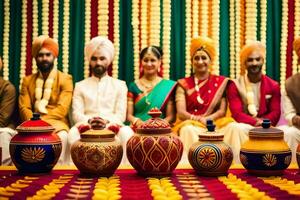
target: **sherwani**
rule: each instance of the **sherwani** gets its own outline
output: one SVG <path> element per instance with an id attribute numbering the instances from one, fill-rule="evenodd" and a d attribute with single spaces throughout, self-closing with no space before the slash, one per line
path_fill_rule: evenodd
<path id="1" fill-rule="evenodd" d="M 72 117 L 75 124 L 70 130 L 68 138 L 68 142 L 70 146 L 81 137 L 77 129 L 78 125 L 87 123 L 90 118 L 95 117 L 100 117 L 109 121 L 110 124 L 116 123 L 122 126 L 126 118 L 127 100 L 127 87 L 125 82 L 111 77 L 106 75 L 100 79 L 93 76 L 85 79 L 75 84 L 72 105 Z M 117 139 L 124 141 L 122 138 L 122 134 L 119 133 Z M 123 144 L 124 150 L 126 144 Z"/>
<path id="2" fill-rule="evenodd" d="M 291 149 L 292 153 L 292 162 L 296 163 L 296 152 L 298 145 L 300 141 L 300 129 L 299 129 L 293 125 L 292 121 L 293 117 L 300 114 L 300 113 L 297 113 L 297 111 L 290 98 L 287 93 L 286 88 L 283 88 L 282 92 L 283 100 L 283 106 L 284 116 L 288 123 L 288 125 L 277 127 L 284 131 L 284 138 L 285 140 L 288 144 Z M 299 80 L 300 76 L 299 72 L 298 74 L 295 75 L 286 80 L 288 83 L 289 79 L 294 78 Z M 295 86 L 295 91 L 299 90 L 298 85 L 292 85 Z M 300 103 L 299 100 L 298 103 Z"/>
<path id="3" fill-rule="evenodd" d="M 16 101 L 16 92 L 15 88 L 10 82 L 5 80 L 4 81 L 2 77 L 0 77 L 0 144 L 2 148 L 2 160 L 0 160 L 0 164 L 5 165 L 11 165 L 12 163 L 9 152 L 9 145 L 11 138 L 17 133 L 14 129 L 15 125 L 12 119 L 13 114 L 15 109 Z"/>
<path id="4" fill-rule="evenodd" d="M 52 125 L 55 129 L 58 135 L 62 141 L 62 151 L 58 164 L 65 164 L 69 156 L 64 155 L 69 151 L 67 148 L 67 132 L 69 129 L 69 125 L 68 114 L 72 99 L 73 86 L 72 77 L 73 76 L 57 71 L 57 75 L 54 80 L 50 97 L 49 102 L 46 108 L 48 112 L 47 114 L 41 114 L 41 119 L 47 122 Z M 35 96 L 36 80 L 38 77 L 38 73 L 35 73 L 24 78 L 23 80 L 19 98 L 19 109 L 21 121 L 29 120 L 32 116 L 33 112 L 35 112 L 34 108 L 35 100 L 36 102 Z"/>
<path id="5" fill-rule="evenodd" d="M 241 81 L 242 77 L 238 80 L 232 81 L 228 84 L 227 92 L 227 96 L 230 110 L 235 121 L 226 126 L 224 133 L 224 141 L 231 146 L 234 153 L 234 162 L 239 163 L 239 154 L 241 145 L 248 139 L 248 134 L 249 130 L 253 128 L 256 123 L 256 119 L 248 113 L 246 99 L 244 98 L 246 91 L 238 85 L 243 81 Z M 280 89 L 278 83 L 263 74 L 261 80 L 258 86 L 258 93 L 253 97 L 257 99 L 257 112 L 258 110 L 257 118 L 270 119 L 272 125 L 275 127 L 279 119 L 281 111 L 280 106 L 280 98 L 281 100 Z"/>

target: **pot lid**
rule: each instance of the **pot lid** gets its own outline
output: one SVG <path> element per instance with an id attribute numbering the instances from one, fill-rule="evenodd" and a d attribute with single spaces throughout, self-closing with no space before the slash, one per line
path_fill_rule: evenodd
<path id="1" fill-rule="evenodd" d="M 29 120 L 26 121 L 19 125 L 16 129 L 19 132 L 51 132 L 55 130 L 50 124 L 40 118 L 40 114 L 38 113 L 33 113 L 33 117 Z"/>
<path id="2" fill-rule="evenodd" d="M 255 128 L 250 130 L 249 133 L 249 137 L 253 137 L 270 138 L 283 138 L 283 131 L 279 129 L 271 127 L 271 123 L 269 119 L 263 119 L 262 128 Z"/>
<path id="3" fill-rule="evenodd" d="M 214 141 L 222 141 L 224 136 L 224 134 L 220 133 L 215 131 L 215 123 L 214 125 L 213 120 L 209 119 L 206 122 L 207 131 L 199 134 L 199 140 Z"/>
<path id="4" fill-rule="evenodd" d="M 110 130 L 106 129 L 93 129 L 93 128 L 88 130 L 83 133 L 81 133 L 81 138 L 114 138 L 115 134 L 115 133 Z"/>
<path id="5" fill-rule="evenodd" d="M 148 113 L 152 118 L 149 119 L 143 123 L 140 127 L 136 129 L 138 133 L 147 134 L 162 134 L 171 133 L 171 127 L 169 123 L 165 120 L 160 118 L 160 117 L 162 113 L 158 108 L 152 108 Z"/>

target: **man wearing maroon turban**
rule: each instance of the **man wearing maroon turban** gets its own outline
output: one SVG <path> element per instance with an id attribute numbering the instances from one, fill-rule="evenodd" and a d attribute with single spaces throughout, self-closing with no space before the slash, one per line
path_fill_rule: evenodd
<path id="1" fill-rule="evenodd" d="M 38 70 L 38 72 L 28 76 L 23 79 L 19 99 L 19 107 L 20 117 L 22 121 L 28 120 L 32 117 L 34 112 L 39 113 L 42 119 L 52 125 L 55 129 L 55 131 L 62 141 L 62 152 L 58 162 L 60 164 L 65 164 L 69 156 L 65 156 L 67 144 L 67 135 L 69 128 L 68 113 L 72 98 L 73 87 L 72 76 L 61 72 L 54 67 L 54 62 L 59 53 L 58 44 L 55 40 L 46 36 L 42 35 L 34 39 L 32 46 L 32 55 L 35 59 Z"/>

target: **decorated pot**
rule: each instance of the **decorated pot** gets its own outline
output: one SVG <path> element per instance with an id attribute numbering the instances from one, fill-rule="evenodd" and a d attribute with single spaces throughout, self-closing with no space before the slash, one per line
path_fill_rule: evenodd
<path id="1" fill-rule="evenodd" d="M 51 125 L 44 121 L 40 119 L 40 115 L 38 113 L 34 113 L 32 118 L 29 120 L 24 122 L 15 129 L 19 132 L 11 139 L 9 149 L 12 160 L 19 172 L 24 173 L 36 174 L 37 173 L 47 173 L 51 171 L 54 166 L 57 162 L 60 156 L 62 148 L 62 144 L 60 138 L 54 133 L 54 129 Z"/>
<path id="2" fill-rule="evenodd" d="M 121 143 L 115 139 L 115 133 L 110 130 L 106 129 L 94 129 L 93 128 L 81 133 L 81 139 L 75 142 L 71 147 L 71 156 L 74 163 L 81 173 L 86 175 L 93 176 L 109 176 L 113 175 L 115 171 L 120 164 L 123 154 L 123 149 Z"/>
<path id="3" fill-rule="evenodd" d="M 161 111 L 155 108 L 151 110 L 147 113 L 153 117 L 148 120 L 138 128 L 136 129 L 136 133 L 131 137 L 127 143 L 127 155 L 128 159 L 131 164 L 137 171 L 140 175 L 147 176 L 153 176 L 170 175 L 177 165 L 181 158 L 183 150 L 183 145 L 180 139 L 176 135 L 171 132 L 171 128 L 169 124 L 164 120 L 158 117 L 161 115 Z"/>
<path id="4" fill-rule="evenodd" d="M 189 161 L 191 165 L 199 175 L 204 176 L 221 176 L 226 175 L 229 168 L 232 162 L 233 158 L 233 153 L 229 145 L 223 142 L 224 134 L 219 133 L 215 131 L 215 126 L 212 120 L 207 120 L 207 127 L 208 131 L 203 133 L 199 134 L 199 141 L 195 143 L 190 147 L 188 157 Z"/>
<path id="5" fill-rule="evenodd" d="M 281 130 L 274 128 L 270 128 L 271 120 L 265 119 L 262 124 L 262 128 L 254 128 L 249 131 L 249 140 L 244 143 L 241 147 L 240 154 L 240 158 L 241 162 L 246 169 L 249 173 L 261 176 L 270 176 L 281 175 L 286 168 L 290 165 L 291 159 L 291 151 L 289 147 L 283 138 L 283 133 Z"/>

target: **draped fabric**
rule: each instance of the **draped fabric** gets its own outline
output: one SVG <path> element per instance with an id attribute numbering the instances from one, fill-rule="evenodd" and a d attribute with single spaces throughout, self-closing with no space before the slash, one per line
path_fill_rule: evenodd
<path id="1" fill-rule="evenodd" d="M 150 1 L 140 0 L 75 0 L 1 0 L 0 5 L 0 54 L 3 58 L 4 65 L 3 70 L 4 79 L 9 79 L 18 89 L 22 77 L 30 74 L 36 70 L 35 62 L 31 57 L 31 44 L 34 37 L 41 34 L 46 34 L 57 39 L 59 43 L 60 53 L 57 62 L 57 68 L 73 75 L 74 82 L 78 82 L 88 75 L 88 64 L 84 59 L 84 46 L 89 39 L 97 35 L 105 35 L 117 45 L 116 57 L 109 73 L 129 83 L 135 79 L 136 70 L 139 63 L 139 51 L 146 45 L 152 44 L 162 46 L 164 53 L 163 66 L 169 67 L 164 70 L 164 77 L 176 80 L 190 75 L 189 45 L 191 37 L 198 35 L 204 35 L 209 36 L 216 40 L 218 50 L 219 64 L 218 74 L 234 78 L 238 76 L 239 62 L 238 58 L 240 47 L 246 43 L 248 39 L 264 40 L 267 48 L 266 69 L 267 75 L 283 84 L 286 78 L 298 71 L 299 67 L 294 63 L 295 55 L 292 51 L 292 42 L 295 36 L 300 36 L 300 9 L 298 0 L 256 0 L 252 1 L 232 0 L 157 0 Z M 142 14 L 146 8 L 146 15 Z"/>

